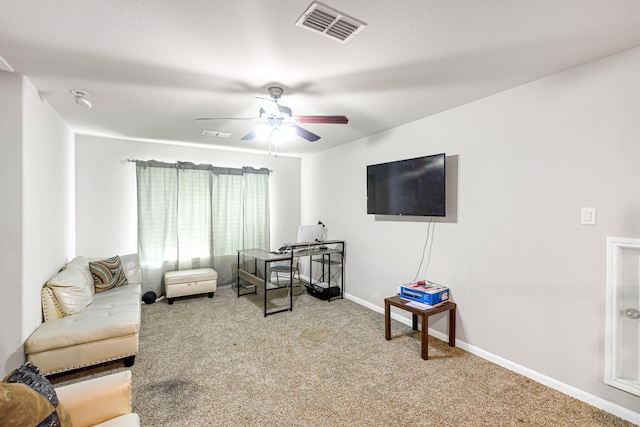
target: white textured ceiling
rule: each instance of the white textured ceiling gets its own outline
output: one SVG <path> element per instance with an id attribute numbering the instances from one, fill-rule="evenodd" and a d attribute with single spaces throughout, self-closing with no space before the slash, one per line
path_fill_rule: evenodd
<path id="1" fill-rule="evenodd" d="M 196 121 L 195 117 L 258 117 L 257 96 L 267 96 L 266 87 L 276 84 L 286 89 L 280 102 L 300 115 L 347 115 L 349 125 L 303 125 L 323 138 L 313 144 L 296 137 L 280 145 L 279 153 L 302 154 L 322 150 L 391 128 L 596 59 L 640 46 L 640 0 L 324 0 L 325 4 L 366 23 L 367 27 L 346 45 L 294 25 L 312 0 L 106 0 L 1 0 L 0 5 L 0 56 L 17 72 L 27 76 L 74 132 L 132 138 L 178 141 L 263 151 L 269 148 L 264 140 L 240 141 L 256 124 L 250 121 Z M 70 89 L 88 90 L 93 107 L 89 110 L 75 105 Z M 201 135 L 205 129 L 232 133 L 228 140 Z"/>

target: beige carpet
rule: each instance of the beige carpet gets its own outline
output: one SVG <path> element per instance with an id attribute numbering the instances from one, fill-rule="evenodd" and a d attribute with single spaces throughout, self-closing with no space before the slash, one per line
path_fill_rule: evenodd
<path id="1" fill-rule="evenodd" d="M 407 326 L 392 320 L 392 341 L 384 340 L 384 316 L 348 300 L 321 301 L 306 294 L 295 296 L 293 311 L 263 317 L 262 295 L 237 298 L 233 289 L 218 290 L 212 300 L 205 296 L 177 299 L 172 306 L 163 301 L 142 306 L 142 326 L 139 355 L 133 368 L 133 405 L 145 426 L 466 426 L 628 426 L 632 424 L 473 355 L 430 336 L 429 361 L 423 361 L 419 355 L 419 337 Z M 62 384 L 125 369 L 122 361 L 51 378 L 54 383 Z"/>

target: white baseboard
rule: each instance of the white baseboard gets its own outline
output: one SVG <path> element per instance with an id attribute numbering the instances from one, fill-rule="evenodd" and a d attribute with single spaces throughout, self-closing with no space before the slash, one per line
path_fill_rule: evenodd
<path id="1" fill-rule="evenodd" d="M 492 362 L 507 369 L 525 376 L 533 380 L 577 399 L 635 424 L 640 425 L 640 413 L 633 411 L 569 385 L 513 362 L 457 339 L 456 346 L 477 356 Z M 345 298 L 353 301 L 358 304 L 380 313 L 384 313 L 384 307 L 377 306 L 347 293 L 344 293 Z M 412 322 L 410 317 L 404 317 L 397 313 L 391 312 L 391 318 L 400 322 L 408 326 L 412 326 Z M 448 341 L 448 335 L 429 328 L 429 334 L 443 341 Z"/>

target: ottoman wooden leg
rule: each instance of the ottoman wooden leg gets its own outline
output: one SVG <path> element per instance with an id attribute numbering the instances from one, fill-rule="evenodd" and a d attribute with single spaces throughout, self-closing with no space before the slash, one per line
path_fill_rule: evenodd
<path id="1" fill-rule="evenodd" d="M 171 305 L 173 304 L 174 300 L 173 298 L 168 298 L 168 304 Z"/>
<path id="2" fill-rule="evenodd" d="M 214 292 L 210 292 L 209 294 L 208 292 L 208 297 L 211 298 L 215 297 L 214 296 Z"/>

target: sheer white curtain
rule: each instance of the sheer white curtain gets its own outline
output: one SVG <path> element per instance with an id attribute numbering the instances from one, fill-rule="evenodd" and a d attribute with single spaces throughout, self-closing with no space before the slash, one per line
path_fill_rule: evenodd
<path id="1" fill-rule="evenodd" d="M 153 290 L 157 295 L 161 295 L 158 285 L 161 281 L 165 271 L 169 271 L 177 266 L 178 248 L 177 211 L 177 194 L 178 190 L 177 169 L 147 166 L 138 164 L 136 172 L 137 180 L 138 236 L 139 241 L 138 248 L 144 282 L 143 291 Z"/>
<path id="2" fill-rule="evenodd" d="M 211 174 L 209 170 L 184 169 L 178 169 L 177 216 L 177 254 L 178 270 L 207 267 L 212 266 L 213 256 L 213 240 L 211 215 Z"/>
<path id="3" fill-rule="evenodd" d="M 143 292 L 153 291 L 158 295 L 164 294 L 163 277 L 166 271 L 206 267 L 216 268 L 220 284 L 232 282 L 236 258 L 236 250 L 250 247 L 268 250 L 269 246 L 269 199 L 268 170 L 251 168 L 235 169 L 185 163 L 172 164 L 154 161 L 136 161 L 138 205 L 138 243 L 143 279 Z"/>
<path id="4" fill-rule="evenodd" d="M 216 256 L 225 256 L 236 255 L 236 250 L 242 248 L 239 242 L 242 242 L 243 234 L 243 202 L 241 196 L 243 192 L 243 176 L 240 170 L 238 174 L 212 174 L 212 190 L 211 208 L 213 212 L 213 233 L 216 237 L 215 242 L 215 248 Z"/>
<path id="5" fill-rule="evenodd" d="M 266 174 L 264 169 L 259 170 L 243 167 L 244 177 L 244 248 L 258 248 L 266 250 L 269 248 L 270 239 L 269 193 L 263 189 L 268 188 L 268 170 Z"/>

